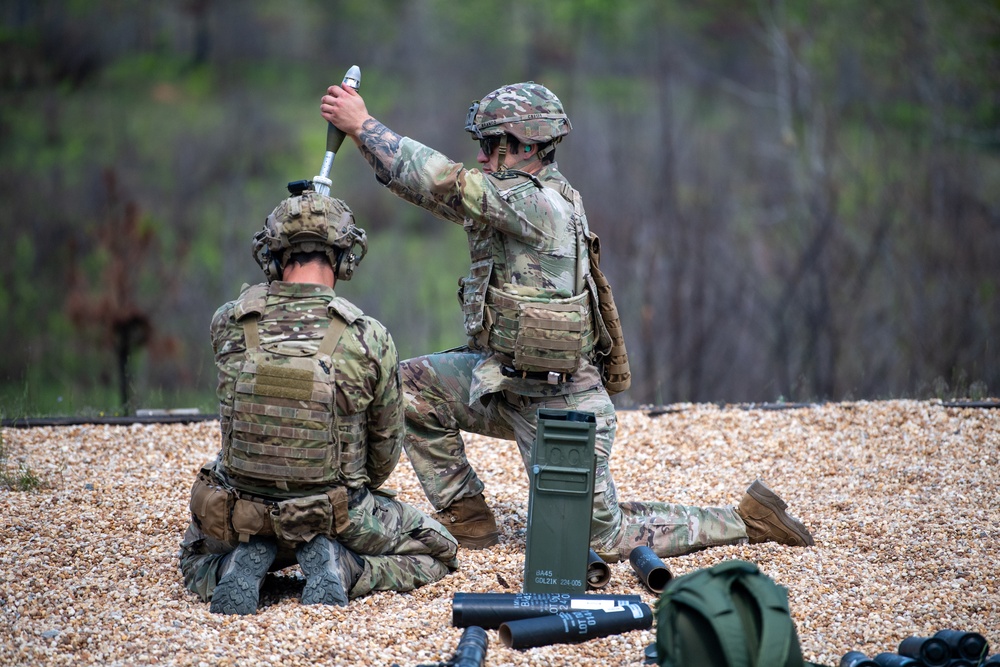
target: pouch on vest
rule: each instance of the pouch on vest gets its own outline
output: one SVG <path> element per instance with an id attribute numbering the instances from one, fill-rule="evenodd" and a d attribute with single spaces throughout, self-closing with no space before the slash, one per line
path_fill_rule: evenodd
<path id="1" fill-rule="evenodd" d="M 462 306 L 466 333 L 470 338 L 474 338 L 484 330 L 483 316 L 486 302 L 485 295 L 489 279 L 493 266 L 492 256 L 488 256 L 478 261 L 473 261 L 470 267 L 468 276 L 459 279 L 459 288 L 458 293 L 459 301 Z"/>
<path id="2" fill-rule="evenodd" d="M 263 503 L 240 498 L 235 501 L 232 516 L 232 524 L 234 532 L 239 536 L 240 541 L 247 542 L 251 535 L 275 536 L 271 513 L 271 508 Z"/>
<path id="3" fill-rule="evenodd" d="M 663 667 L 801 667 L 805 665 L 794 623 L 790 615 L 787 590 L 759 571 L 756 565 L 742 560 L 728 560 L 710 568 L 702 569 L 672 580 L 664 590 L 656 605 L 656 647 L 658 666 Z"/>
<path id="4" fill-rule="evenodd" d="M 526 302 L 518 304 L 518 325 L 514 348 L 513 365 L 516 370 L 529 371 L 544 371 L 572 372 L 579 366 L 583 351 L 583 338 L 589 315 L 585 298 L 573 303 L 538 303 Z"/>
<path id="5" fill-rule="evenodd" d="M 347 487 L 338 486 L 326 492 L 332 508 L 333 516 L 333 531 L 332 536 L 340 535 L 350 527 L 351 522 L 349 514 L 349 500 Z"/>
<path id="6" fill-rule="evenodd" d="M 517 371 L 571 373 L 579 366 L 581 359 L 593 349 L 595 342 L 589 298 L 587 293 L 571 296 L 567 293 L 505 284 L 503 289 L 490 286 L 487 293 L 489 324 L 489 346 L 492 350 L 511 356 L 511 364 Z"/>
<path id="7" fill-rule="evenodd" d="M 325 494 L 319 494 L 304 497 L 287 499 L 278 503 L 278 510 L 274 518 L 274 527 L 276 535 L 280 538 L 293 543 L 306 542 L 310 541 L 317 535 L 334 535 L 333 509 L 330 498 Z"/>
<path id="8" fill-rule="evenodd" d="M 203 534 L 211 538 L 223 542 L 232 542 L 235 536 L 232 529 L 231 518 L 235 497 L 228 489 L 215 482 L 210 472 L 206 473 L 210 468 L 206 467 L 198 474 L 192 488 L 189 506 L 193 517 Z"/>
<path id="9" fill-rule="evenodd" d="M 620 318 L 609 282 L 599 267 L 600 261 L 600 240 L 592 231 L 587 239 L 587 246 L 590 263 L 591 280 L 587 284 L 596 294 L 596 308 L 602 324 L 610 338 L 610 346 L 599 351 L 604 355 L 602 367 L 602 379 L 608 394 L 613 395 L 629 389 L 631 382 L 631 373 Z"/>

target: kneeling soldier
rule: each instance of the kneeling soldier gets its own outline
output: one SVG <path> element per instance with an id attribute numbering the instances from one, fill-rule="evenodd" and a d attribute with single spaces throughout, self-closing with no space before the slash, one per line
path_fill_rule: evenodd
<path id="1" fill-rule="evenodd" d="M 213 319 L 210 332 L 218 370 L 222 447 L 217 459 L 202 468 L 193 486 L 190 505 L 192 520 L 181 545 L 180 564 L 186 587 L 210 603 L 212 613 L 251 614 L 256 611 L 265 574 L 298 563 L 306 578 L 301 603 L 342 605 L 373 590 L 407 591 L 441 578 L 457 567 L 455 538 L 434 519 L 378 490 L 398 463 L 405 429 L 396 348 L 385 326 L 333 292 L 337 280 L 349 280 L 367 249 L 365 232 L 355 226 L 352 213 L 343 202 L 312 191 L 306 183 L 274 210 L 253 240 L 253 253 L 269 282 L 244 287 L 239 298 L 220 307 Z"/>

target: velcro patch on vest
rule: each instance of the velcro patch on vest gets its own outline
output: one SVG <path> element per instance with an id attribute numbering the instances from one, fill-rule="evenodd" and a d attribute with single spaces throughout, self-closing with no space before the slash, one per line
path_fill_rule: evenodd
<path id="1" fill-rule="evenodd" d="M 271 364 L 259 364 L 257 367 L 253 393 L 257 395 L 302 400 L 309 400 L 312 396 L 314 387 L 313 382 L 313 373 L 309 370 Z"/>
<path id="2" fill-rule="evenodd" d="M 277 393 L 273 391 L 268 392 L 268 384 L 259 384 L 255 382 L 237 382 L 236 387 L 237 393 L 293 400 L 319 402 L 321 403 L 330 401 L 330 392 L 324 391 L 316 390 L 307 395 L 303 395 L 287 396 L 282 393 Z M 266 391 L 260 391 L 263 387 Z"/>

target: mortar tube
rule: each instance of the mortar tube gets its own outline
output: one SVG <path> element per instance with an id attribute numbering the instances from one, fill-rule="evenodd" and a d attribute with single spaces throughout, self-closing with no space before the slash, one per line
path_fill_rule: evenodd
<path id="1" fill-rule="evenodd" d="M 661 559 L 647 546 L 640 546 L 633 549 L 629 554 L 629 561 L 634 571 L 645 586 L 654 593 L 660 594 L 672 578 L 672 574 Z"/>
<path id="2" fill-rule="evenodd" d="M 521 649 L 563 643 L 577 643 L 638 629 L 648 629 L 652 627 L 653 619 L 651 608 L 645 602 L 604 610 L 599 609 L 582 611 L 566 612 L 555 615 L 511 621 L 502 624 L 499 629 L 499 637 L 506 646 L 516 649 Z"/>
<path id="3" fill-rule="evenodd" d="M 588 588 L 595 589 L 600 589 L 605 587 L 610 582 L 611 576 L 611 572 L 607 563 L 592 549 L 589 551 L 587 569 L 587 582 Z"/>
<path id="4" fill-rule="evenodd" d="M 638 595 L 563 594 L 555 593 L 466 593 L 458 592 L 453 595 L 452 625 L 456 627 L 478 626 L 488 629 L 498 629 L 503 622 L 553 615 L 566 612 L 611 608 L 640 603 L 642 598 Z"/>

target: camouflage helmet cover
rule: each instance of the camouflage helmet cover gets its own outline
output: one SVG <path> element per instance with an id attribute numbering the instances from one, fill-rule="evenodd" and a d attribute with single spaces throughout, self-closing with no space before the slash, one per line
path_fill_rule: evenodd
<path id="1" fill-rule="evenodd" d="M 559 140 L 571 131 L 572 126 L 559 99 L 546 87 L 531 81 L 504 86 L 490 93 L 470 107 L 465 128 L 476 140 L 508 133 L 524 144 L 540 144 Z"/>
<path id="2" fill-rule="evenodd" d="M 298 195 L 294 195 L 282 201 L 267 218 L 263 229 L 254 235 L 252 249 L 254 258 L 263 270 L 269 282 L 280 279 L 282 268 L 287 265 L 293 253 L 324 252 L 334 268 L 338 280 L 350 280 L 367 251 L 367 239 L 365 231 L 355 226 L 353 214 L 345 202 L 313 191 L 308 190 Z M 355 252 L 355 246 L 360 246 L 360 254 Z"/>

